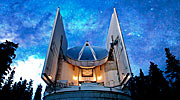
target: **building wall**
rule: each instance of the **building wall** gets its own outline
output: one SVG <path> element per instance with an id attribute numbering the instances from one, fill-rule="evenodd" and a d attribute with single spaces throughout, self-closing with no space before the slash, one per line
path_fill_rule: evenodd
<path id="1" fill-rule="evenodd" d="M 68 80 L 68 83 L 74 85 L 78 85 L 78 78 L 79 68 L 76 66 L 74 66 L 70 64 L 65 61 L 62 61 L 62 66 L 60 79 L 57 80 Z"/>
<path id="2" fill-rule="evenodd" d="M 100 65 L 102 66 L 97 66 L 95 69 L 95 71 L 97 83 L 101 83 L 104 84 L 104 80 L 105 76 L 104 71 L 104 65 Z"/>
<path id="3" fill-rule="evenodd" d="M 104 81 L 104 85 L 107 86 L 115 86 L 120 84 L 118 80 L 117 69 L 115 62 L 116 61 L 109 61 L 105 64 L 104 65 L 104 73 L 105 71 L 104 75 L 105 73 L 104 77 L 105 75 Z"/>
<path id="4" fill-rule="evenodd" d="M 68 83 L 71 85 L 78 85 L 78 81 L 88 81 L 86 80 L 97 81 L 95 82 L 102 84 L 100 85 L 109 86 L 115 86 L 120 84 L 118 78 L 117 68 L 116 65 L 115 61 L 109 61 L 103 65 L 95 67 L 93 70 L 93 77 L 82 77 L 81 69 L 77 66 L 73 66 L 73 65 L 66 62 L 67 61 L 62 61 L 60 66 L 58 66 L 62 68 L 58 68 L 61 70 L 59 70 L 61 74 L 58 74 L 61 76 L 58 76 L 57 80 L 68 80 Z"/>

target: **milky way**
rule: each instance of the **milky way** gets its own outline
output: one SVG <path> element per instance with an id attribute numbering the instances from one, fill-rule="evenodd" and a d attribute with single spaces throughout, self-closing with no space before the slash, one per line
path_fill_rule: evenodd
<path id="1" fill-rule="evenodd" d="M 45 57 L 54 21 L 57 8 L 59 5 L 60 10 L 63 20 L 65 31 L 68 41 L 68 47 L 70 48 L 74 46 L 82 45 L 88 40 L 92 45 L 105 47 L 111 15 L 113 12 L 113 8 L 116 7 L 127 51 L 130 62 L 130 64 L 135 75 L 138 75 L 140 67 L 147 75 L 149 66 L 149 62 L 152 61 L 159 65 L 162 70 L 165 68 L 165 55 L 164 48 L 169 47 L 173 54 L 179 58 L 180 56 L 180 13 L 180 0 L 113 0 L 100 0 L 102 1 L 94 0 L 8 0 L 0 0 L 0 43 L 6 40 L 10 40 L 16 43 L 19 43 L 19 47 L 16 52 L 17 56 L 16 60 L 27 60 L 29 56 L 35 55 L 40 59 L 45 59 Z"/>

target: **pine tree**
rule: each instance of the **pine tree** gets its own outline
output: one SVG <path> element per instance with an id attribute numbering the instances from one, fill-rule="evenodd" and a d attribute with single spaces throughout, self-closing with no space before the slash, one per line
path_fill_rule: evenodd
<path id="1" fill-rule="evenodd" d="M 11 100 L 17 100 L 18 95 L 17 97 L 18 93 L 18 87 L 17 82 L 15 82 L 12 87 L 12 91 L 11 96 L 14 98 Z"/>
<path id="2" fill-rule="evenodd" d="M 170 81 L 173 86 L 174 84 L 172 83 L 174 83 L 180 79 L 180 61 L 176 59 L 174 55 L 171 54 L 169 48 L 165 48 L 167 60 L 166 61 L 167 65 L 166 70 L 165 72 Z"/>
<path id="3" fill-rule="evenodd" d="M 157 66 L 157 65 L 152 62 L 150 62 L 151 66 L 150 64 L 149 76 L 150 82 L 150 87 L 149 91 L 151 95 L 152 94 L 150 97 L 152 98 L 150 99 L 157 99 L 157 97 L 158 97 L 162 99 L 163 97 L 165 100 L 168 94 L 168 88 L 169 88 L 167 80 L 165 79 L 163 75 L 163 71 L 160 70 Z"/>
<path id="4" fill-rule="evenodd" d="M 27 85 L 27 80 L 22 80 L 22 78 L 19 79 L 21 80 L 17 83 L 16 81 L 13 85 L 12 88 L 12 94 L 10 95 L 14 98 L 11 100 L 32 100 L 33 88 L 32 86 L 33 82 L 31 79 L 30 81 Z"/>
<path id="5" fill-rule="evenodd" d="M 138 82 L 139 80 L 138 84 L 139 96 L 141 99 L 142 100 L 144 100 L 146 95 L 145 95 L 144 91 L 145 93 L 145 87 L 144 74 L 141 68 L 140 70 L 140 74 L 139 78 Z"/>
<path id="6" fill-rule="evenodd" d="M 131 93 L 132 100 L 136 100 L 136 95 L 137 97 L 136 90 L 136 82 L 134 81 L 136 81 L 134 76 L 132 74 L 132 77 L 130 79 L 130 84 L 128 86 Z"/>
<path id="7" fill-rule="evenodd" d="M 22 80 L 22 78 L 20 78 L 20 81 L 18 83 L 13 86 L 13 92 L 14 96 L 13 100 L 24 100 L 25 93 L 27 86 L 27 80 Z"/>
<path id="8" fill-rule="evenodd" d="M 149 76 L 144 76 L 144 74 L 141 68 L 140 71 L 139 76 L 136 76 L 135 79 L 136 90 L 134 91 L 136 91 L 136 95 L 135 99 L 132 100 L 149 100 L 149 89 L 150 85 L 149 80 Z"/>
<path id="9" fill-rule="evenodd" d="M 29 81 L 28 86 L 25 92 L 24 99 L 25 100 L 32 100 L 33 88 L 32 87 L 33 81 L 31 79 L 30 82 Z"/>
<path id="10" fill-rule="evenodd" d="M 8 78 L 5 83 L 3 87 L 2 88 L 2 93 L 0 95 L 1 99 L 6 100 L 11 100 L 12 98 L 10 95 L 12 91 L 11 89 L 12 87 L 13 79 L 15 71 L 13 70 L 12 70 L 9 77 Z"/>
<path id="11" fill-rule="evenodd" d="M 147 92 L 147 86 L 149 86 L 147 82 L 147 76 L 144 76 L 144 74 L 142 70 L 143 69 L 140 69 L 140 73 L 139 76 L 132 77 L 130 81 L 130 86 L 129 86 L 131 93 L 132 100 L 143 100 L 147 99 L 147 95 L 148 97 Z"/>
<path id="12" fill-rule="evenodd" d="M 41 95 L 42 89 L 42 85 L 41 84 L 39 85 L 38 86 L 35 93 L 34 100 L 41 100 Z"/>
<path id="13" fill-rule="evenodd" d="M 165 48 L 166 56 L 167 57 L 166 64 L 167 65 L 165 73 L 166 73 L 167 78 L 168 78 L 172 88 L 171 90 L 172 96 L 173 97 L 177 99 L 180 99 L 180 94 L 179 96 L 180 90 L 180 61 L 176 59 L 176 57 L 170 53 L 170 52 L 169 48 Z"/>

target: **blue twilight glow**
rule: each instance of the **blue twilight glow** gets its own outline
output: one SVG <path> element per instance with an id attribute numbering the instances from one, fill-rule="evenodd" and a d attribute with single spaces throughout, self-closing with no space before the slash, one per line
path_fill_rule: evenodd
<path id="1" fill-rule="evenodd" d="M 55 17 L 56 11 L 58 6 L 60 7 L 60 11 L 62 16 L 65 30 L 68 41 L 69 48 L 75 46 L 83 45 L 87 40 L 94 46 L 100 46 L 105 47 L 106 39 L 110 22 L 111 15 L 113 12 L 113 8 L 116 7 L 122 31 L 128 55 L 132 69 L 135 75 L 138 75 L 140 67 L 147 75 L 149 66 L 149 62 L 152 61 L 159 65 L 161 69 L 165 69 L 165 55 L 164 48 L 169 47 L 173 54 L 180 58 L 180 1 L 180 0 L 0 0 L 0 42 L 6 41 L 6 39 L 14 42 L 19 43 L 19 47 L 16 52 L 17 56 L 15 61 L 18 71 L 18 67 L 21 66 L 27 69 L 32 69 L 25 65 L 31 63 L 33 67 L 32 61 L 39 61 L 39 63 L 35 64 L 39 71 L 33 73 L 40 76 L 41 71 L 46 54 L 49 41 Z M 31 74 L 29 77 L 33 76 L 31 72 L 25 72 Z"/>

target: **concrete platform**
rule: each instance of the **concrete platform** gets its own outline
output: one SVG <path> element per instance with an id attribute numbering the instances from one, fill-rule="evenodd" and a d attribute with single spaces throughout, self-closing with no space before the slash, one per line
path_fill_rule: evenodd
<path id="1" fill-rule="evenodd" d="M 47 100 L 131 100 L 130 96 L 126 93 L 125 93 L 119 89 L 115 88 L 113 88 L 101 86 L 91 85 L 93 86 L 73 86 L 65 88 L 57 89 L 56 92 L 48 93 L 46 91 L 44 98 L 42 99 Z"/>

